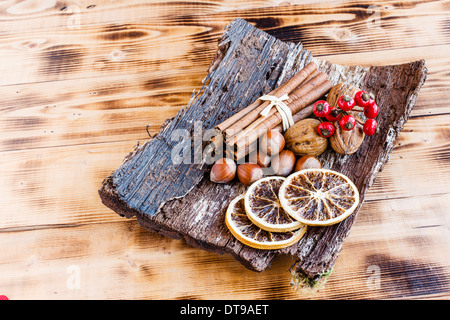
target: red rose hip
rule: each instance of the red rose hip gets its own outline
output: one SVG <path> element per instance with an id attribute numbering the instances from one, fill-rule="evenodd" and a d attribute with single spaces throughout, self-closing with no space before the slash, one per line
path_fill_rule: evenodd
<path id="1" fill-rule="evenodd" d="M 374 95 L 363 90 L 356 92 L 354 99 L 355 99 L 355 103 L 359 106 L 365 108 L 374 104 L 375 103 L 375 99 Z"/>
<path id="2" fill-rule="evenodd" d="M 372 106 L 365 107 L 364 110 L 364 114 L 367 118 L 371 119 L 376 118 L 377 114 L 378 116 L 379 110 L 378 106 L 375 102 Z"/>
<path id="3" fill-rule="evenodd" d="M 322 122 L 318 127 L 318 131 L 319 135 L 325 138 L 331 137 L 334 133 L 335 132 L 335 128 L 333 124 L 329 122 Z"/>
<path id="4" fill-rule="evenodd" d="M 344 130 L 348 131 L 353 130 L 356 124 L 356 120 L 353 116 L 349 115 L 345 115 L 347 116 L 342 117 L 339 123 L 340 127 Z"/>
<path id="5" fill-rule="evenodd" d="M 326 117 L 327 120 L 331 122 L 334 122 L 339 121 L 342 115 L 339 109 L 334 107 L 332 108 L 331 108 L 330 112 Z"/>
<path id="6" fill-rule="evenodd" d="M 377 126 L 377 121 L 374 119 L 367 119 L 363 126 L 363 131 L 366 135 L 370 136 L 374 134 L 376 130 Z"/>
<path id="7" fill-rule="evenodd" d="M 355 105 L 355 99 L 348 95 L 342 95 L 338 100 L 338 105 L 341 110 L 346 111 L 350 111 Z"/>
<path id="8" fill-rule="evenodd" d="M 324 100 L 320 100 L 316 102 L 313 107 L 313 112 L 316 116 L 320 118 L 325 117 L 330 113 L 331 109 L 329 103 Z"/>

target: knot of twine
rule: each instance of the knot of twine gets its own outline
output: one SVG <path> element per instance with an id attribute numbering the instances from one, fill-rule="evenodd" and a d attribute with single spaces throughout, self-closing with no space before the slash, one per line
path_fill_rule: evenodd
<path id="1" fill-rule="evenodd" d="M 275 106 L 280 115 L 282 119 L 283 131 L 285 131 L 295 123 L 292 117 L 292 113 L 288 106 L 284 102 L 284 100 L 288 100 L 289 98 L 288 94 L 285 94 L 279 98 L 275 96 L 271 95 L 264 95 L 258 98 L 261 100 L 270 101 L 270 103 L 260 114 L 265 117 L 268 116 L 273 106 Z"/>

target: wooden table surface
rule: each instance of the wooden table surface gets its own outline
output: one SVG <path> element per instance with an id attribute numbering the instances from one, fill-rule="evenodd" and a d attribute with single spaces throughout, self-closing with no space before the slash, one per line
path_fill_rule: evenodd
<path id="1" fill-rule="evenodd" d="M 0 2 L 0 191 L 0 294 L 12 299 L 430 299 L 450 299 L 450 144 L 450 1 L 244 1 L 240 0 L 224 1 L 75 0 L 71 1 L 41 0 L 10 0 Z M 193 248 L 181 240 L 173 240 L 146 231 L 134 220 L 121 218 L 102 204 L 97 192 L 103 179 L 119 167 L 125 156 L 148 138 L 146 125 L 153 135 L 166 118 L 172 117 L 188 102 L 193 90 L 198 90 L 217 47 L 217 40 L 228 23 L 238 16 L 284 41 L 301 42 L 315 56 L 339 64 L 371 66 L 401 63 L 424 59 L 429 70 L 427 80 L 420 92 L 418 102 L 397 141 L 389 161 L 368 193 L 355 225 L 345 243 L 328 282 L 316 292 L 297 292 L 290 284 L 289 267 L 295 262 L 289 257 L 277 257 L 270 270 L 258 273 L 247 270 L 230 256 L 216 254 Z"/>

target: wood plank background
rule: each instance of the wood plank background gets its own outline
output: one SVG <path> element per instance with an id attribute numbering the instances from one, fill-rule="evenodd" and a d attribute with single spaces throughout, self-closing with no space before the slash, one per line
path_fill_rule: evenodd
<path id="1" fill-rule="evenodd" d="M 0 293 L 12 299 L 408 299 L 450 299 L 450 210 L 450 124 L 450 1 L 240 1 L 205 1 L 77 0 L 69 1 L 8 0 L 0 2 L 0 191 Z M 169 239 L 147 232 L 133 220 L 124 220 L 102 205 L 97 192 L 103 179 L 116 169 L 136 144 L 147 139 L 146 125 L 155 134 L 165 119 L 171 117 L 188 102 L 193 90 L 200 89 L 224 26 L 238 16 L 284 41 L 301 42 L 315 56 L 338 64 L 383 65 L 425 59 L 429 72 L 410 119 L 401 133 L 389 161 L 368 193 L 356 223 L 345 243 L 332 274 L 324 287 L 313 293 L 297 292 L 291 286 L 289 268 L 294 261 L 289 257 L 277 257 L 270 270 L 258 274 L 245 269 L 230 256 L 215 254 L 192 248 L 182 241 Z"/>

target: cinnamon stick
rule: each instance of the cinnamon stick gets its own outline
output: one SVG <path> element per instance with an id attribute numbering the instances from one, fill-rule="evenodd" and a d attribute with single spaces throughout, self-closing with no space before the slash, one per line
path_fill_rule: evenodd
<path id="1" fill-rule="evenodd" d="M 314 103 L 313 103 L 302 109 L 298 112 L 293 115 L 293 119 L 296 124 L 299 121 L 307 118 L 313 114 L 313 109 Z M 269 129 L 272 130 L 276 130 L 280 132 L 282 132 L 283 127 L 281 123 L 279 124 L 273 128 Z"/>
<path id="2" fill-rule="evenodd" d="M 267 117 L 248 134 L 235 142 L 235 149 L 237 153 L 242 152 L 241 150 L 245 150 L 246 146 L 252 143 L 256 140 L 263 134 L 272 128 L 281 123 L 282 119 L 278 112 L 276 112 L 271 115 Z M 297 113 L 299 111 L 303 108 L 321 97 L 331 89 L 333 85 L 330 80 L 326 80 L 315 88 L 304 95 L 295 100 L 290 104 L 288 106 L 293 114 Z"/>
<path id="3" fill-rule="evenodd" d="M 316 75 L 304 84 L 303 84 L 296 89 L 289 95 L 289 99 L 285 102 L 289 107 L 297 100 L 304 95 L 308 94 L 312 90 L 320 84 L 327 80 L 328 80 L 328 76 L 324 73 L 317 72 Z M 235 143 L 244 136 L 248 135 L 251 131 L 256 129 L 262 122 L 266 121 L 267 117 L 260 116 L 248 126 L 231 137 L 227 137 L 227 142 L 233 144 Z M 274 107 L 270 112 L 268 116 L 269 117 L 278 112 Z M 297 112 L 301 109 L 294 111 Z M 299 108 L 306 106 L 305 105 Z"/>
<path id="4" fill-rule="evenodd" d="M 327 74 L 323 73 L 318 73 L 316 76 L 306 83 L 304 85 L 300 86 L 289 95 L 289 99 L 286 102 L 287 105 L 291 104 L 291 105 L 296 102 L 293 101 L 297 101 L 302 97 L 321 84 L 329 79 Z"/>
<path id="5" fill-rule="evenodd" d="M 258 118 L 261 111 L 269 105 L 269 101 L 262 102 L 261 100 L 257 99 L 256 101 L 220 124 L 215 127 L 217 129 L 229 136 L 230 136 L 246 127 Z M 314 62 L 310 62 L 301 70 L 290 79 L 270 93 L 268 94 L 278 97 L 278 98 L 293 91 L 313 73 L 317 70 L 317 66 Z"/>
<path id="6" fill-rule="evenodd" d="M 299 121 L 307 118 L 313 114 L 313 107 L 314 103 L 312 103 L 298 112 L 294 114 L 293 115 L 293 119 L 295 123 Z M 255 142 L 249 144 L 245 149 L 239 149 L 241 150 L 235 152 L 234 156 L 236 161 L 238 161 L 244 157 L 248 154 L 252 153 L 253 151 L 257 150 L 257 141 L 253 141 Z M 271 130 L 275 130 L 279 132 L 283 132 L 283 127 L 281 123 L 270 129 Z"/>
<path id="7" fill-rule="evenodd" d="M 235 124 L 238 121 L 244 117 L 245 117 L 251 112 L 255 109 L 259 107 L 263 102 L 264 101 L 258 99 L 248 106 L 219 124 L 214 129 L 219 130 L 219 132 L 223 132 L 228 128 Z M 277 87 L 272 91 L 268 94 L 274 95 L 276 94 L 279 89 L 280 91 L 280 87 Z"/>

